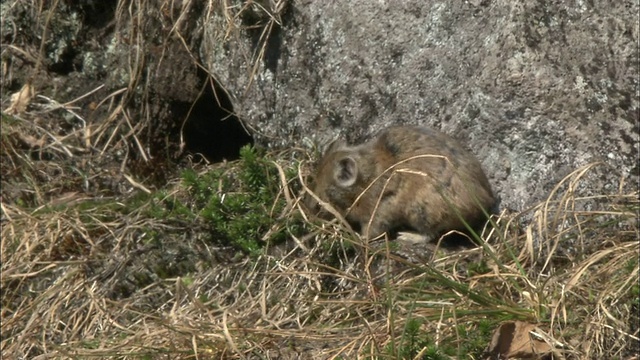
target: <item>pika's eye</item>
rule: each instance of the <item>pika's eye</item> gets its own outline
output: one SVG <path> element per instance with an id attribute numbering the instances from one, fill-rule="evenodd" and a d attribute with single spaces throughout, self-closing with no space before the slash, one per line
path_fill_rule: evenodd
<path id="1" fill-rule="evenodd" d="M 308 175 L 305 179 L 306 184 L 310 185 L 315 184 L 315 176 L 313 175 Z"/>

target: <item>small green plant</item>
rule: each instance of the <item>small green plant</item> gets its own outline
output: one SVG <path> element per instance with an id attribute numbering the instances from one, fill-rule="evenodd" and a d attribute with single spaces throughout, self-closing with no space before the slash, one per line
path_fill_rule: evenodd
<path id="1" fill-rule="evenodd" d="M 499 321 L 496 320 L 481 319 L 468 323 L 460 324 L 456 326 L 456 334 L 455 338 L 458 339 L 459 346 L 452 346 L 457 342 L 452 340 L 452 344 L 444 352 L 451 356 L 474 355 L 480 357 L 490 340 L 494 330 L 499 326 Z"/>
<path id="2" fill-rule="evenodd" d="M 420 328 L 422 324 L 422 320 L 415 318 L 411 318 L 407 320 L 401 342 L 398 351 L 402 358 L 414 358 L 422 349 L 428 345 L 428 341 L 427 337 L 420 333 Z"/>
<path id="3" fill-rule="evenodd" d="M 388 357 L 396 359 L 410 359 L 433 360 L 440 360 L 449 359 L 449 357 L 443 354 L 438 348 L 429 336 L 424 333 L 421 329 L 423 321 L 417 318 L 412 318 L 407 320 L 401 339 L 397 342 L 390 343 L 386 348 L 386 353 Z"/>
<path id="4" fill-rule="evenodd" d="M 199 211 L 199 216 L 209 224 L 215 240 L 234 247 L 251 255 L 258 255 L 267 241 L 277 243 L 286 239 L 288 231 L 299 232 L 303 226 L 295 221 L 289 225 L 281 215 L 287 205 L 281 193 L 281 180 L 275 165 L 268 156 L 252 146 L 244 146 L 240 151 L 240 161 L 231 164 L 230 168 L 219 168 L 199 177 L 193 170 L 188 170 L 183 173 L 183 182 L 187 185 Z M 295 171 L 288 169 L 284 176 L 294 177 Z"/>

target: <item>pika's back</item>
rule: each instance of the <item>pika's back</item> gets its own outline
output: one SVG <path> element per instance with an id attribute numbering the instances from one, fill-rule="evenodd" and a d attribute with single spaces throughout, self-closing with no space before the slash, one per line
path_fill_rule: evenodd
<path id="1" fill-rule="evenodd" d="M 465 223 L 474 225 L 484 218 L 495 202 L 488 180 L 475 156 L 454 139 L 436 130 L 417 126 L 396 126 L 385 129 L 369 142 L 355 146 L 349 146 L 342 141 L 334 142 L 327 150 L 317 168 L 313 190 L 321 199 L 330 203 L 351 222 L 359 227 L 363 233 L 373 236 L 399 228 L 410 228 L 431 237 L 449 230 L 465 230 Z"/>
<path id="2" fill-rule="evenodd" d="M 394 126 L 386 129 L 380 132 L 374 141 L 379 148 L 376 150 L 388 152 L 397 158 L 405 158 L 417 154 L 450 155 L 455 158 L 459 157 L 460 151 L 466 151 L 456 140 L 438 131 L 429 128 L 417 126 Z"/>
<path id="3" fill-rule="evenodd" d="M 396 126 L 383 130 L 373 141 L 374 147 L 372 151 L 383 154 L 382 158 L 390 159 L 392 163 L 387 165 L 393 165 L 411 158 L 415 158 L 409 167 L 419 170 L 425 170 L 434 178 L 445 185 L 445 180 L 456 174 L 461 175 L 465 174 L 476 180 L 470 186 L 475 188 L 479 186 L 490 191 L 490 185 L 480 164 L 476 157 L 455 139 L 441 132 L 426 127 L 416 126 Z"/>

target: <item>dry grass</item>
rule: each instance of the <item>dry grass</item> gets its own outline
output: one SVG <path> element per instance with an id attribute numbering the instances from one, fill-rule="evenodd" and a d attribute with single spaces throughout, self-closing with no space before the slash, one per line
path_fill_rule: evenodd
<path id="1" fill-rule="evenodd" d="M 26 83 L 19 101 L 3 104 L 1 148 L 2 165 L 1 296 L 1 352 L 15 359 L 78 358 L 150 359 L 155 358 L 207 359 L 460 358 L 479 358 L 494 329 L 502 320 L 522 320 L 538 325 L 542 337 L 557 349 L 556 358 L 579 359 L 627 358 L 639 350 L 638 239 L 638 194 L 616 189 L 589 189 L 589 178 L 609 169 L 603 164 L 591 164 L 570 174 L 554 189 L 547 200 L 519 214 L 504 213 L 494 219 L 495 226 L 483 234 L 484 246 L 455 252 L 438 251 L 428 263 L 414 263 L 396 254 L 393 247 L 366 247 L 355 234 L 337 222 L 307 221 L 308 236 L 290 235 L 290 242 L 267 249 L 258 257 L 239 256 L 225 245 L 210 241 L 212 230 L 201 220 L 184 183 L 176 180 L 157 192 L 129 172 L 128 159 L 133 156 L 143 162 L 151 162 L 142 133 L 149 125 L 149 109 L 128 107 L 130 99 L 149 90 L 142 81 L 148 47 L 143 31 L 146 12 L 153 8 L 170 15 L 172 34 L 180 37 L 184 16 L 194 2 L 161 1 L 159 8 L 149 1 L 118 2 L 115 25 L 131 49 L 126 67 L 130 85 L 106 95 L 99 86 L 85 95 L 102 97 L 92 108 L 101 118 L 93 122 L 77 104 L 84 96 L 66 102 L 41 95 Z M 220 39 L 233 38 L 247 16 L 255 22 L 260 34 L 256 53 L 248 54 L 254 74 L 264 55 L 269 34 L 280 21 L 285 1 L 208 1 L 205 7 L 208 19 L 221 12 L 228 30 Z M 299 165 L 288 152 L 275 157 L 280 170 L 275 183 L 286 202 L 285 211 L 272 215 L 286 219 L 306 218 L 299 206 L 299 181 L 284 174 Z M 17 43 L 3 45 L 3 49 L 28 59 L 39 72 L 44 61 L 44 44 L 32 49 Z M 156 209 L 175 203 L 186 204 L 197 215 L 190 218 L 166 211 L 159 217 Z M 43 11 L 48 5 L 42 0 L 33 4 L 33 12 Z M 11 76 L 12 68 L 3 68 L 3 77 Z M 45 32 L 51 18 L 45 17 L 42 23 Z M 233 171 L 238 163 L 222 165 Z M 269 228 L 261 235 L 268 240 Z"/>
<path id="2" fill-rule="evenodd" d="M 74 206 L 27 209 L 3 202 L 2 253 L 2 353 L 29 358 L 36 356 L 74 358 L 90 356 L 121 358 L 153 358 L 167 353 L 171 358 L 288 358 L 345 358 L 387 356 L 400 358 L 407 347 L 407 328 L 419 326 L 417 338 L 424 350 L 437 345 L 466 356 L 464 344 L 472 339 L 487 341 L 487 329 L 503 320 L 515 319 L 538 323 L 565 358 L 623 358 L 638 349 L 637 306 L 638 243 L 637 194 L 612 193 L 581 198 L 575 188 L 596 164 L 569 175 L 548 200 L 525 213 L 499 216 L 494 229 L 484 235 L 486 247 L 442 254 L 432 263 L 412 264 L 384 249 L 363 250 L 356 239 L 340 226 L 328 222 L 316 229 L 316 238 L 258 258 L 220 261 L 209 243 L 182 235 L 191 224 L 175 224 L 170 218 L 158 219 L 148 215 L 152 200 L 130 210 L 123 202 L 79 199 Z M 144 273 L 135 266 L 149 248 L 147 232 L 154 228 L 165 241 L 184 241 L 205 257 L 194 256 L 195 269 L 177 277 L 153 278 L 153 271 L 145 286 L 122 290 L 131 279 Z M 363 254 L 380 259 L 381 267 L 399 269 L 378 280 L 364 264 L 376 263 Z M 189 200 L 179 182 L 166 195 Z M 526 226 L 514 225 L 523 216 L 533 217 Z M 591 210 L 576 210 L 587 202 Z M 282 159 L 282 167 L 292 166 Z"/>

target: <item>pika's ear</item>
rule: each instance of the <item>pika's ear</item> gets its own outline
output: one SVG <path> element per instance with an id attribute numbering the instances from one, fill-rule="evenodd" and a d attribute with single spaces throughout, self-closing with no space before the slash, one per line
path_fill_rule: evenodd
<path id="1" fill-rule="evenodd" d="M 345 157 L 338 160 L 335 167 L 334 172 L 334 179 L 338 186 L 343 187 L 348 187 L 353 185 L 357 179 L 358 171 L 357 165 L 355 159 L 351 157 Z"/>

